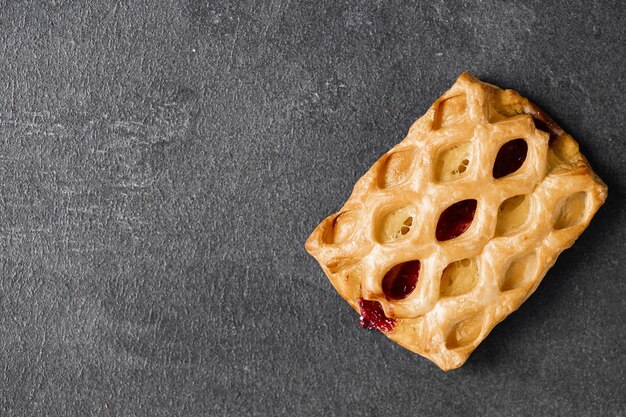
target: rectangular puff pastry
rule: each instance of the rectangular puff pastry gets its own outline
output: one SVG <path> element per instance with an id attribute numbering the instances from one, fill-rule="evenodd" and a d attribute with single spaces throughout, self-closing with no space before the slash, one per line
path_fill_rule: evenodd
<path id="1" fill-rule="evenodd" d="M 317 260 L 339 294 L 360 314 L 362 326 L 377 329 L 402 346 L 429 359 L 444 370 L 460 367 L 493 327 L 518 308 L 535 290 L 560 253 L 574 243 L 607 197 L 607 187 L 592 170 L 575 141 L 538 107 L 515 91 L 503 90 L 463 72 L 454 85 L 410 128 L 406 138 L 380 158 L 356 184 L 351 195 L 340 211 L 323 220 L 306 241 L 306 249 Z"/>

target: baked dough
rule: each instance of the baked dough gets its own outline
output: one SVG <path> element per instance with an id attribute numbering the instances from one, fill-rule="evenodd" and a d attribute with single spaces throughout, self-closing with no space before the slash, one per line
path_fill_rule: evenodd
<path id="1" fill-rule="evenodd" d="M 460 367 L 493 327 L 518 308 L 535 290 L 560 253 L 571 245 L 586 227 L 607 196 L 607 187 L 592 170 L 575 141 L 539 108 L 515 91 L 502 90 L 463 72 L 454 84 L 427 112 L 412 125 L 406 138 L 380 158 L 356 184 L 351 195 L 340 211 L 323 220 L 306 241 L 306 249 L 317 260 L 339 294 L 359 313 L 364 305 L 361 320 L 363 325 L 377 328 L 400 345 L 431 360 L 445 371 Z M 384 320 L 377 326 L 370 323 L 371 317 Z"/>

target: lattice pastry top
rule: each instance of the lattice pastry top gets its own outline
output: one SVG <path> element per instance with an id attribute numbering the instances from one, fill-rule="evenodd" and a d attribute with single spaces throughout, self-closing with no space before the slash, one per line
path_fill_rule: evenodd
<path id="1" fill-rule="evenodd" d="M 606 199 L 607 187 L 594 173 L 573 138 L 537 107 L 515 91 L 502 90 L 463 72 L 456 82 L 410 129 L 406 138 L 380 158 L 356 184 L 350 197 L 341 210 L 322 221 L 307 240 L 306 248 L 318 261 L 340 295 L 361 314 L 360 320 L 363 327 L 378 329 L 402 346 L 428 358 L 444 370 L 460 367 L 495 325 L 519 307 L 535 290 L 561 251 L 571 246 Z"/>

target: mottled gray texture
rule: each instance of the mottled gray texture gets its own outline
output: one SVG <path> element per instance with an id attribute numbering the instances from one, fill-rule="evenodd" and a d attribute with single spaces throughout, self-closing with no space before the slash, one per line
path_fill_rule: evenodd
<path id="1" fill-rule="evenodd" d="M 550 1 L 272 1 L 240 2 L 184 0 L 138 1 L 0 0 L 0 416 L 349 416 L 624 416 L 626 405 L 626 273 L 624 85 L 624 2 Z M 359 330 L 354 312 L 339 298 L 313 259 L 303 249 L 304 240 L 320 220 L 340 207 L 357 178 L 386 150 L 402 139 L 412 121 L 466 69 L 495 84 L 517 89 L 537 102 L 578 139 L 584 152 L 609 186 L 609 200 L 574 247 L 563 254 L 533 298 L 493 331 L 462 369 L 447 374 L 377 333 Z"/>

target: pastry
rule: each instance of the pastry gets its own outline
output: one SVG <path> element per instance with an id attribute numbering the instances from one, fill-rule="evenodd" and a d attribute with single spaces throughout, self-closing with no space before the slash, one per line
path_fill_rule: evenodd
<path id="1" fill-rule="evenodd" d="M 449 90 L 435 102 L 429 110 L 410 127 L 407 137 L 379 159 L 356 184 L 351 195 L 340 211 L 324 219 L 307 239 L 306 249 L 317 260 L 337 291 L 360 315 L 361 327 L 376 329 L 406 348 L 431 360 L 445 371 L 460 367 L 493 327 L 518 308 L 535 290 L 560 253 L 571 246 L 606 199 L 607 187 L 592 170 L 575 141 L 538 107 L 515 91 L 503 90 L 464 72 Z"/>

